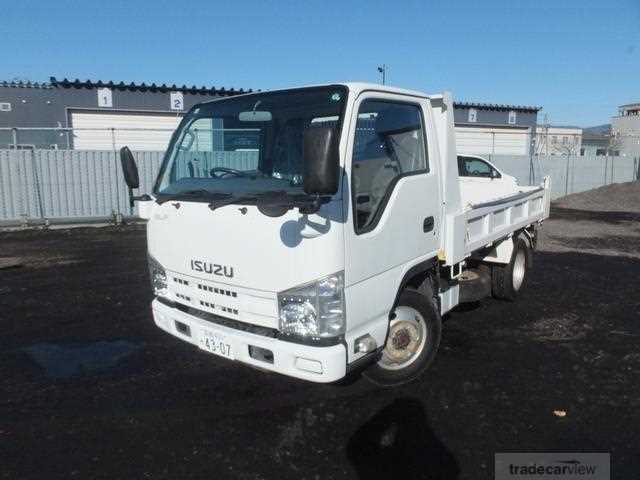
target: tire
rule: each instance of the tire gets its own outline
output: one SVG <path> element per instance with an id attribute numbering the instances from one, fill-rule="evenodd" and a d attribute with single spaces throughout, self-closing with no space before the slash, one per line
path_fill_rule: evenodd
<path id="1" fill-rule="evenodd" d="M 459 278 L 459 303 L 468 303 L 477 302 L 484 298 L 492 295 L 492 287 L 491 270 L 483 265 L 478 266 L 480 267 L 464 270 Z"/>
<path id="2" fill-rule="evenodd" d="M 528 243 L 523 237 L 519 236 L 514 239 L 514 249 L 509 263 L 505 265 L 492 264 L 492 294 L 496 298 L 513 301 L 526 285 L 528 273 L 532 263 L 532 253 Z"/>
<path id="3" fill-rule="evenodd" d="M 385 345 L 380 358 L 377 363 L 372 364 L 363 372 L 363 376 L 376 385 L 387 387 L 400 385 L 416 379 L 433 361 L 436 355 L 441 336 L 441 318 L 432 298 L 415 290 L 405 289 L 401 294 L 391 319 Z"/>

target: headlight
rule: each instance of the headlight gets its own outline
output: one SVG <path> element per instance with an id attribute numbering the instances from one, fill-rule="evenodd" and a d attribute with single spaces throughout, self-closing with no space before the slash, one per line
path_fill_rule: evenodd
<path id="1" fill-rule="evenodd" d="M 150 255 L 148 255 L 148 261 L 150 276 L 151 285 L 153 292 L 155 296 L 162 296 L 166 297 L 168 294 L 168 289 L 166 272 L 162 265 Z"/>
<path id="2" fill-rule="evenodd" d="M 297 336 L 323 338 L 332 337 L 345 333 L 344 288 L 344 277 L 343 272 L 339 272 L 311 283 L 307 284 L 282 292 L 278 296 L 280 332 Z"/>

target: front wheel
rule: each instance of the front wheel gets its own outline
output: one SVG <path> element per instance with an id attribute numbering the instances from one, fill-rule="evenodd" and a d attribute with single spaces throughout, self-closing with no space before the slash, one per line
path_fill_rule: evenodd
<path id="1" fill-rule="evenodd" d="M 379 360 L 368 368 L 363 374 L 366 378 L 376 384 L 383 386 L 393 386 L 403 384 L 415 379 L 430 365 L 435 357 L 440 342 L 441 330 L 441 317 L 432 299 L 414 290 L 407 289 L 401 293 L 398 304 L 391 316 L 386 342 Z"/>

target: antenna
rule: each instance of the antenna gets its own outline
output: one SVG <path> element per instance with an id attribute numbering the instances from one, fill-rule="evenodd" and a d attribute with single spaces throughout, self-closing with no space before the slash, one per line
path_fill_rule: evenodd
<path id="1" fill-rule="evenodd" d="M 382 76 L 382 84 L 385 85 L 386 81 L 386 74 L 388 67 L 386 64 L 381 65 L 383 66 L 378 66 L 377 70 Z"/>

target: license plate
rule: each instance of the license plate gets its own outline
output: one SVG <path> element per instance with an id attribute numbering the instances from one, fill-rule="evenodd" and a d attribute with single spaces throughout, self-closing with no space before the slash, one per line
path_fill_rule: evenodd
<path id="1" fill-rule="evenodd" d="M 202 335 L 200 341 L 201 348 L 211 353 L 230 359 L 234 359 L 232 347 L 230 343 L 224 335 L 218 332 L 205 330 Z"/>

